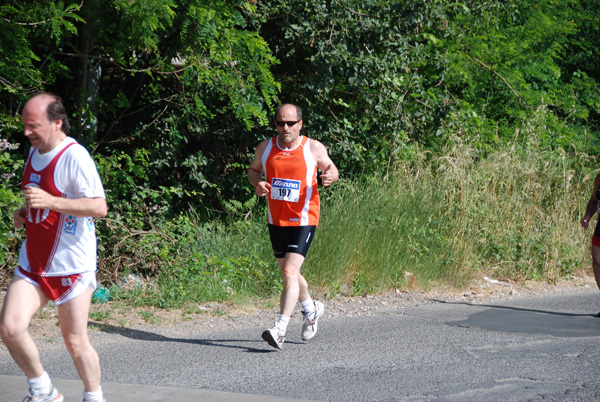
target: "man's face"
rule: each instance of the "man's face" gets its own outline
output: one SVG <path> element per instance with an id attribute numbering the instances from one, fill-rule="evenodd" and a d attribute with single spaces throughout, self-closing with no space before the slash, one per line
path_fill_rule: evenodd
<path id="1" fill-rule="evenodd" d="M 284 105 L 278 112 L 276 118 L 276 126 L 279 136 L 280 145 L 289 146 L 294 146 L 296 141 L 299 137 L 302 126 L 302 121 L 298 119 L 296 108 L 291 105 Z"/>
<path id="2" fill-rule="evenodd" d="M 50 100 L 42 96 L 40 96 L 30 100 L 23 109 L 22 120 L 24 128 L 24 134 L 30 141 L 32 146 L 37 149 L 42 153 L 50 151 L 62 140 L 61 132 L 62 120 L 57 120 L 49 121 L 46 112 L 46 107 Z"/>

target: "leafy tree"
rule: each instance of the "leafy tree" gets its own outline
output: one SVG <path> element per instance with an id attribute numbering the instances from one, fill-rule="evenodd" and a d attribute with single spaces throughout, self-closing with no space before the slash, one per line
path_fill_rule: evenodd
<path id="1" fill-rule="evenodd" d="M 47 49 L 54 49 L 67 36 L 76 31 L 75 23 L 82 20 L 76 13 L 77 5 L 43 1 L 38 3 L 14 1 L 6 1 L 0 7 L 0 114 L 0 133 L 6 137 L 20 137 L 17 125 L 19 109 L 25 99 L 32 93 L 39 90 L 65 72 L 65 67 L 61 65 L 59 61 L 51 57 Z"/>
<path id="2" fill-rule="evenodd" d="M 576 141 L 579 134 L 576 128 L 588 115 L 589 111 L 582 96 L 581 88 L 561 66 L 562 60 L 568 55 L 570 39 L 579 32 L 573 20 L 575 14 L 566 2 L 550 0 L 542 2 L 466 2 L 464 7 L 451 9 L 450 17 L 455 34 L 456 44 L 447 80 L 450 90 L 461 97 L 466 106 L 484 118 L 482 128 L 496 126 L 494 130 L 485 130 L 487 136 L 492 135 L 508 140 L 515 138 L 515 131 L 541 107 L 547 107 L 550 112 L 548 116 L 548 144 L 555 146 L 568 146 L 571 142 Z M 571 130 L 561 126 L 556 120 L 571 126 Z"/>
<path id="3" fill-rule="evenodd" d="M 275 61 L 265 41 L 247 25 L 259 22 L 253 4 L 245 1 L 161 0 L 142 0 L 129 2 L 92 0 L 81 3 L 73 1 L 55 4 L 14 2 L 2 8 L 2 25 L 10 47 L 3 44 L 0 62 L 0 77 L 3 83 L 15 82 L 14 86 L 5 85 L 0 95 L 7 101 L 2 111 L 3 124 L 14 128 L 20 102 L 33 92 L 42 89 L 55 92 L 63 97 L 73 114 L 75 137 L 100 158 L 108 158 L 102 165 L 108 189 L 130 182 L 131 172 L 135 180 L 118 199 L 111 199 L 111 204 L 129 212 L 159 203 L 175 212 L 187 207 L 188 203 L 196 207 L 213 204 L 223 188 L 220 182 L 234 156 L 246 155 L 245 141 L 238 141 L 248 129 L 267 123 L 267 115 L 275 100 L 278 86 L 270 70 Z M 130 171 L 123 171 L 118 162 L 125 157 L 134 163 Z M 14 68 L 16 61 L 24 66 L 25 74 Z M 134 199 L 139 202 L 136 206 L 128 203 Z M 11 128 L 11 137 L 18 131 Z M 46 15 L 44 20 L 35 17 Z"/>
<path id="4" fill-rule="evenodd" d="M 457 3 L 434 1 L 279 0 L 272 3 L 262 33 L 282 63 L 273 70 L 281 80 L 283 96 L 308 108 L 307 129 L 330 145 L 334 156 L 347 172 L 381 171 L 395 160 L 412 158 L 414 148 L 440 149 L 450 136 L 457 134 L 478 142 L 484 151 L 500 141 L 527 140 L 518 136 L 525 121 L 542 118 L 543 133 L 540 137 L 550 146 L 585 145 L 585 130 L 597 128 L 597 95 L 597 83 L 593 71 L 598 71 L 597 56 L 582 62 L 584 52 L 597 54 L 594 39 L 599 32 L 594 2 L 557 0 L 531 1 L 468 1 Z M 577 57 L 570 52 L 572 43 L 577 44 Z"/>

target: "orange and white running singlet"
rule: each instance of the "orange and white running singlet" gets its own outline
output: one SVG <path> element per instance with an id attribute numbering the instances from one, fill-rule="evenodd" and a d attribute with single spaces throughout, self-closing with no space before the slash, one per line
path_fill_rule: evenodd
<path id="1" fill-rule="evenodd" d="M 268 198 L 268 223 L 279 226 L 318 226 L 320 207 L 319 195 L 317 189 L 317 164 L 310 150 L 310 140 L 302 135 L 300 144 L 294 149 L 281 149 L 277 142 L 277 137 L 273 137 L 269 142 L 262 156 L 262 164 L 266 181 L 272 185 Z"/>

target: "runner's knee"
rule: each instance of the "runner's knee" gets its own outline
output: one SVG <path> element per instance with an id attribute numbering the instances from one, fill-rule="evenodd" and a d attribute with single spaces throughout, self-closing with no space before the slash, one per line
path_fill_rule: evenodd
<path id="1" fill-rule="evenodd" d="M 289 285 L 300 282 L 299 281 L 299 273 L 296 269 L 292 268 L 293 269 L 284 269 L 282 272 L 282 279 L 284 283 L 285 284 Z"/>
<path id="2" fill-rule="evenodd" d="M 23 333 L 27 330 L 27 327 L 23 327 L 11 322 L 7 322 L 7 320 L 0 320 L 0 337 L 5 340 L 17 337 L 21 337 Z"/>
<path id="3" fill-rule="evenodd" d="M 77 354 L 81 354 L 83 350 L 88 347 L 91 347 L 87 334 L 73 334 L 63 333 L 63 337 L 65 345 L 71 355 Z"/>
<path id="4" fill-rule="evenodd" d="M 15 337 L 21 337 L 27 330 L 29 326 L 29 321 L 23 320 L 21 316 L 10 314 L 4 311 L 0 316 L 0 336 L 3 339 L 7 339 Z"/>

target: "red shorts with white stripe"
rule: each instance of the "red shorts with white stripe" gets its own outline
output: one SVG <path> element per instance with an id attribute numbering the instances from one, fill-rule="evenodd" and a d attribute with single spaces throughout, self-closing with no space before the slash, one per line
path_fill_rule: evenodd
<path id="1" fill-rule="evenodd" d="M 64 303 L 78 296 L 85 290 L 86 286 L 90 288 L 93 292 L 96 288 L 97 284 L 95 272 L 89 272 L 60 276 L 40 276 L 25 271 L 19 266 L 15 273 L 17 276 L 36 286 L 40 287 L 46 296 L 52 300 L 57 305 Z"/>

